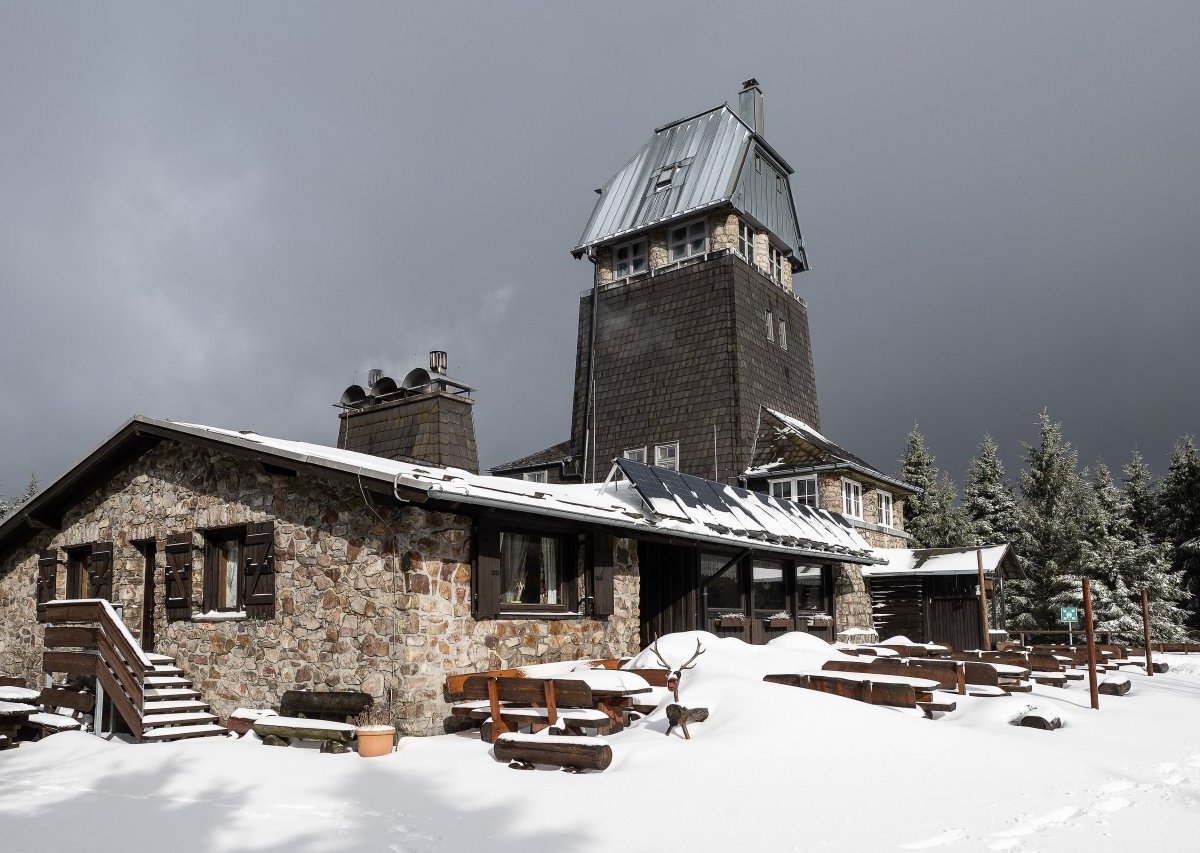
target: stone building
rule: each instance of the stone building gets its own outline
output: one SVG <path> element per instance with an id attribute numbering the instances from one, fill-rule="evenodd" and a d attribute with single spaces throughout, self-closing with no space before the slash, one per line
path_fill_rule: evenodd
<path id="1" fill-rule="evenodd" d="M 736 527 L 631 486 L 653 469 L 627 462 L 630 480 L 594 485 L 552 486 L 479 475 L 453 468 L 138 416 L 0 525 L 0 673 L 39 683 L 44 673 L 95 676 L 133 733 L 168 719 L 175 734 L 158 729 L 161 738 L 206 734 L 238 706 L 276 707 L 287 689 L 358 690 L 391 707 L 401 730 L 415 735 L 440 732 L 449 711 L 442 692 L 446 674 L 584 657 L 615 657 L 636 653 L 651 625 L 642 617 L 645 587 L 660 591 L 671 559 L 735 561 L 751 551 L 779 568 L 815 564 L 819 584 L 834 559 L 877 563 L 865 541 L 833 516 L 745 492 L 724 495 L 730 506 L 749 500 Z M 148 719 L 146 709 L 162 682 L 149 665 L 170 669 L 175 712 Z M 695 481 L 701 492 L 721 486 Z"/>

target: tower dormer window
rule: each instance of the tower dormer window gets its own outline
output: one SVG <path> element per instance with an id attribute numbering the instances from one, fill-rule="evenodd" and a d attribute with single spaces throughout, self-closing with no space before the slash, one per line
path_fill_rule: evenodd
<path id="1" fill-rule="evenodd" d="M 671 229 L 669 242 L 670 260 L 674 262 L 706 252 L 707 236 L 706 224 L 704 220 L 698 220 Z"/>
<path id="2" fill-rule="evenodd" d="M 618 279 L 645 272 L 647 268 L 647 242 L 644 238 L 619 245 L 614 249 L 614 278 Z"/>
<path id="3" fill-rule="evenodd" d="M 739 230 L 738 253 L 749 263 L 754 264 L 754 231 L 752 227 L 745 222 L 739 220 Z"/>
<path id="4" fill-rule="evenodd" d="M 771 247 L 769 251 L 769 257 L 771 276 L 772 280 L 779 284 L 783 285 L 783 272 L 784 256 L 782 252 L 778 249 Z"/>
<path id="5" fill-rule="evenodd" d="M 654 191 L 657 192 L 668 188 L 672 185 L 675 174 L 677 170 L 676 166 L 672 165 L 663 168 L 659 173 L 655 182 Z"/>

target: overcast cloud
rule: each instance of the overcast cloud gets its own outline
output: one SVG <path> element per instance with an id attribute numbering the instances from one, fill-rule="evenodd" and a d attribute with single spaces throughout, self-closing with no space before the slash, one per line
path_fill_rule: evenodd
<path id="1" fill-rule="evenodd" d="M 659 124 L 736 98 L 739 81 L 755 75 L 766 90 L 766 136 L 797 170 L 792 183 L 813 269 L 796 282 L 810 309 L 823 431 L 888 471 L 915 421 L 958 481 L 983 432 L 991 430 L 1013 469 L 1045 406 L 1089 462 L 1100 455 L 1118 467 L 1138 445 L 1161 474 L 1172 441 L 1200 424 L 1196 376 L 1200 207 L 1200 5 L 1095 3 L 673 4 L 53 4 L 0 2 L 0 495 L 19 492 L 30 470 L 47 482 L 70 468 L 134 412 L 332 444 L 340 391 L 375 365 L 400 376 L 436 348 L 449 350 L 452 372 L 477 386 L 476 423 L 483 465 L 496 464 L 567 438 L 578 293 L 590 285 L 590 266 L 569 256 L 600 187 Z"/>

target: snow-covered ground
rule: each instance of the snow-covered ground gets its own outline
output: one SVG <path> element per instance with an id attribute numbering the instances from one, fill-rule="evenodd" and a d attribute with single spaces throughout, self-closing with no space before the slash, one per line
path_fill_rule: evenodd
<path id="1" fill-rule="evenodd" d="M 1089 709 L 1086 683 L 1000 698 L 956 697 L 958 711 L 932 722 L 915 712 L 871 706 L 810 691 L 763 683 L 762 674 L 814 668 L 837 652 L 805 635 L 789 634 L 762 648 L 704 633 L 665 637 L 659 645 L 670 661 L 687 659 L 698 636 L 708 650 L 682 680 L 682 704 L 710 708 L 710 720 L 690 726 L 694 738 L 666 737 L 662 711 L 610 739 L 615 760 L 607 771 L 575 775 L 544 768 L 522 773 L 496 761 L 475 734 L 403 740 L 395 754 L 377 759 L 262 746 L 249 738 L 133 746 L 68 732 L 0 754 L 0 850 L 196 851 L 401 851 L 920 850 L 1097 851 L 1194 849 L 1200 830 L 1200 656 L 1165 656 L 1173 670 L 1151 678 L 1127 668 L 1134 688 L 1124 697 L 1102 696 L 1100 712 Z M 1051 733 L 1008 724 L 1031 704 L 1060 715 L 1065 727 Z"/>

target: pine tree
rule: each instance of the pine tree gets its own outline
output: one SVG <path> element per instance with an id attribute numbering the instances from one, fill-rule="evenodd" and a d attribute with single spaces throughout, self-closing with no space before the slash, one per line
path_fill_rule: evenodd
<path id="1" fill-rule="evenodd" d="M 1078 475 L 1076 451 L 1062 437 L 1061 425 L 1051 421 L 1044 411 L 1040 417 L 1040 443 L 1036 446 L 1026 445 L 1026 469 L 1020 474 L 1020 487 L 1023 500 L 1023 527 L 1018 550 L 1023 558 L 1026 579 L 1009 583 L 1006 595 L 1012 626 L 1021 629 L 1057 627 L 1059 608 L 1064 605 L 1079 606 L 1081 602 L 1081 582 L 1084 558 L 1090 556 L 1084 552 L 1084 504 L 1096 502 Z"/>
<path id="2" fill-rule="evenodd" d="M 913 537 L 915 547 L 955 547 L 969 544 L 966 525 L 960 512 L 954 505 L 957 490 L 948 475 L 938 470 L 934 457 L 925 446 L 924 437 L 916 425 L 906 438 L 906 448 L 899 462 L 899 478 L 920 489 L 920 493 L 907 499 L 905 503 L 905 528 Z"/>
<path id="3" fill-rule="evenodd" d="M 39 483 L 35 474 L 31 474 L 25 490 L 23 494 L 11 499 L 6 499 L 0 496 L 0 520 L 2 520 L 27 502 L 36 495 L 39 487 Z"/>
<path id="4" fill-rule="evenodd" d="M 985 434 L 977 456 L 971 461 L 965 485 L 962 510 L 968 529 L 968 545 L 983 546 L 1018 541 L 1021 533 L 1020 519 L 1016 499 L 1011 486 L 1007 481 L 996 443 L 989 434 Z"/>
<path id="5" fill-rule="evenodd" d="M 1183 604 L 1188 613 L 1188 620 L 1194 627 L 1200 627 L 1200 549 L 1190 544 L 1200 536 L 1200 458 L 1193 438 L 1189 436 L 1180 440 L 1173 450 L 1168 470 L 1157 490 L 1157 537 L 1172 548 L 1171 563 L 1173 571 L 1177 572 L 1186 597 Z"/>
<path id="6" fill-rule="evenodd" d="M 1135 451 L 1130 461 L 1123 469 L 1123 481 L 1117 508 L 1117 532 L 1130 543 L 1124 573 L 1131 592 L 1139 603 L 1142 590 L 1149 592 L 1151 633 L 1154 640 L 1165 642 L 1182 641 L 1185 636 L 1186 611 L 1181 605 L 1186 596 L 1180 586 L 1181 577 L 1172 567 L 1170 545 L 1156 540 L 1154 528 L 1156 503 L 1149 470 L 1140 454 Z"/>

